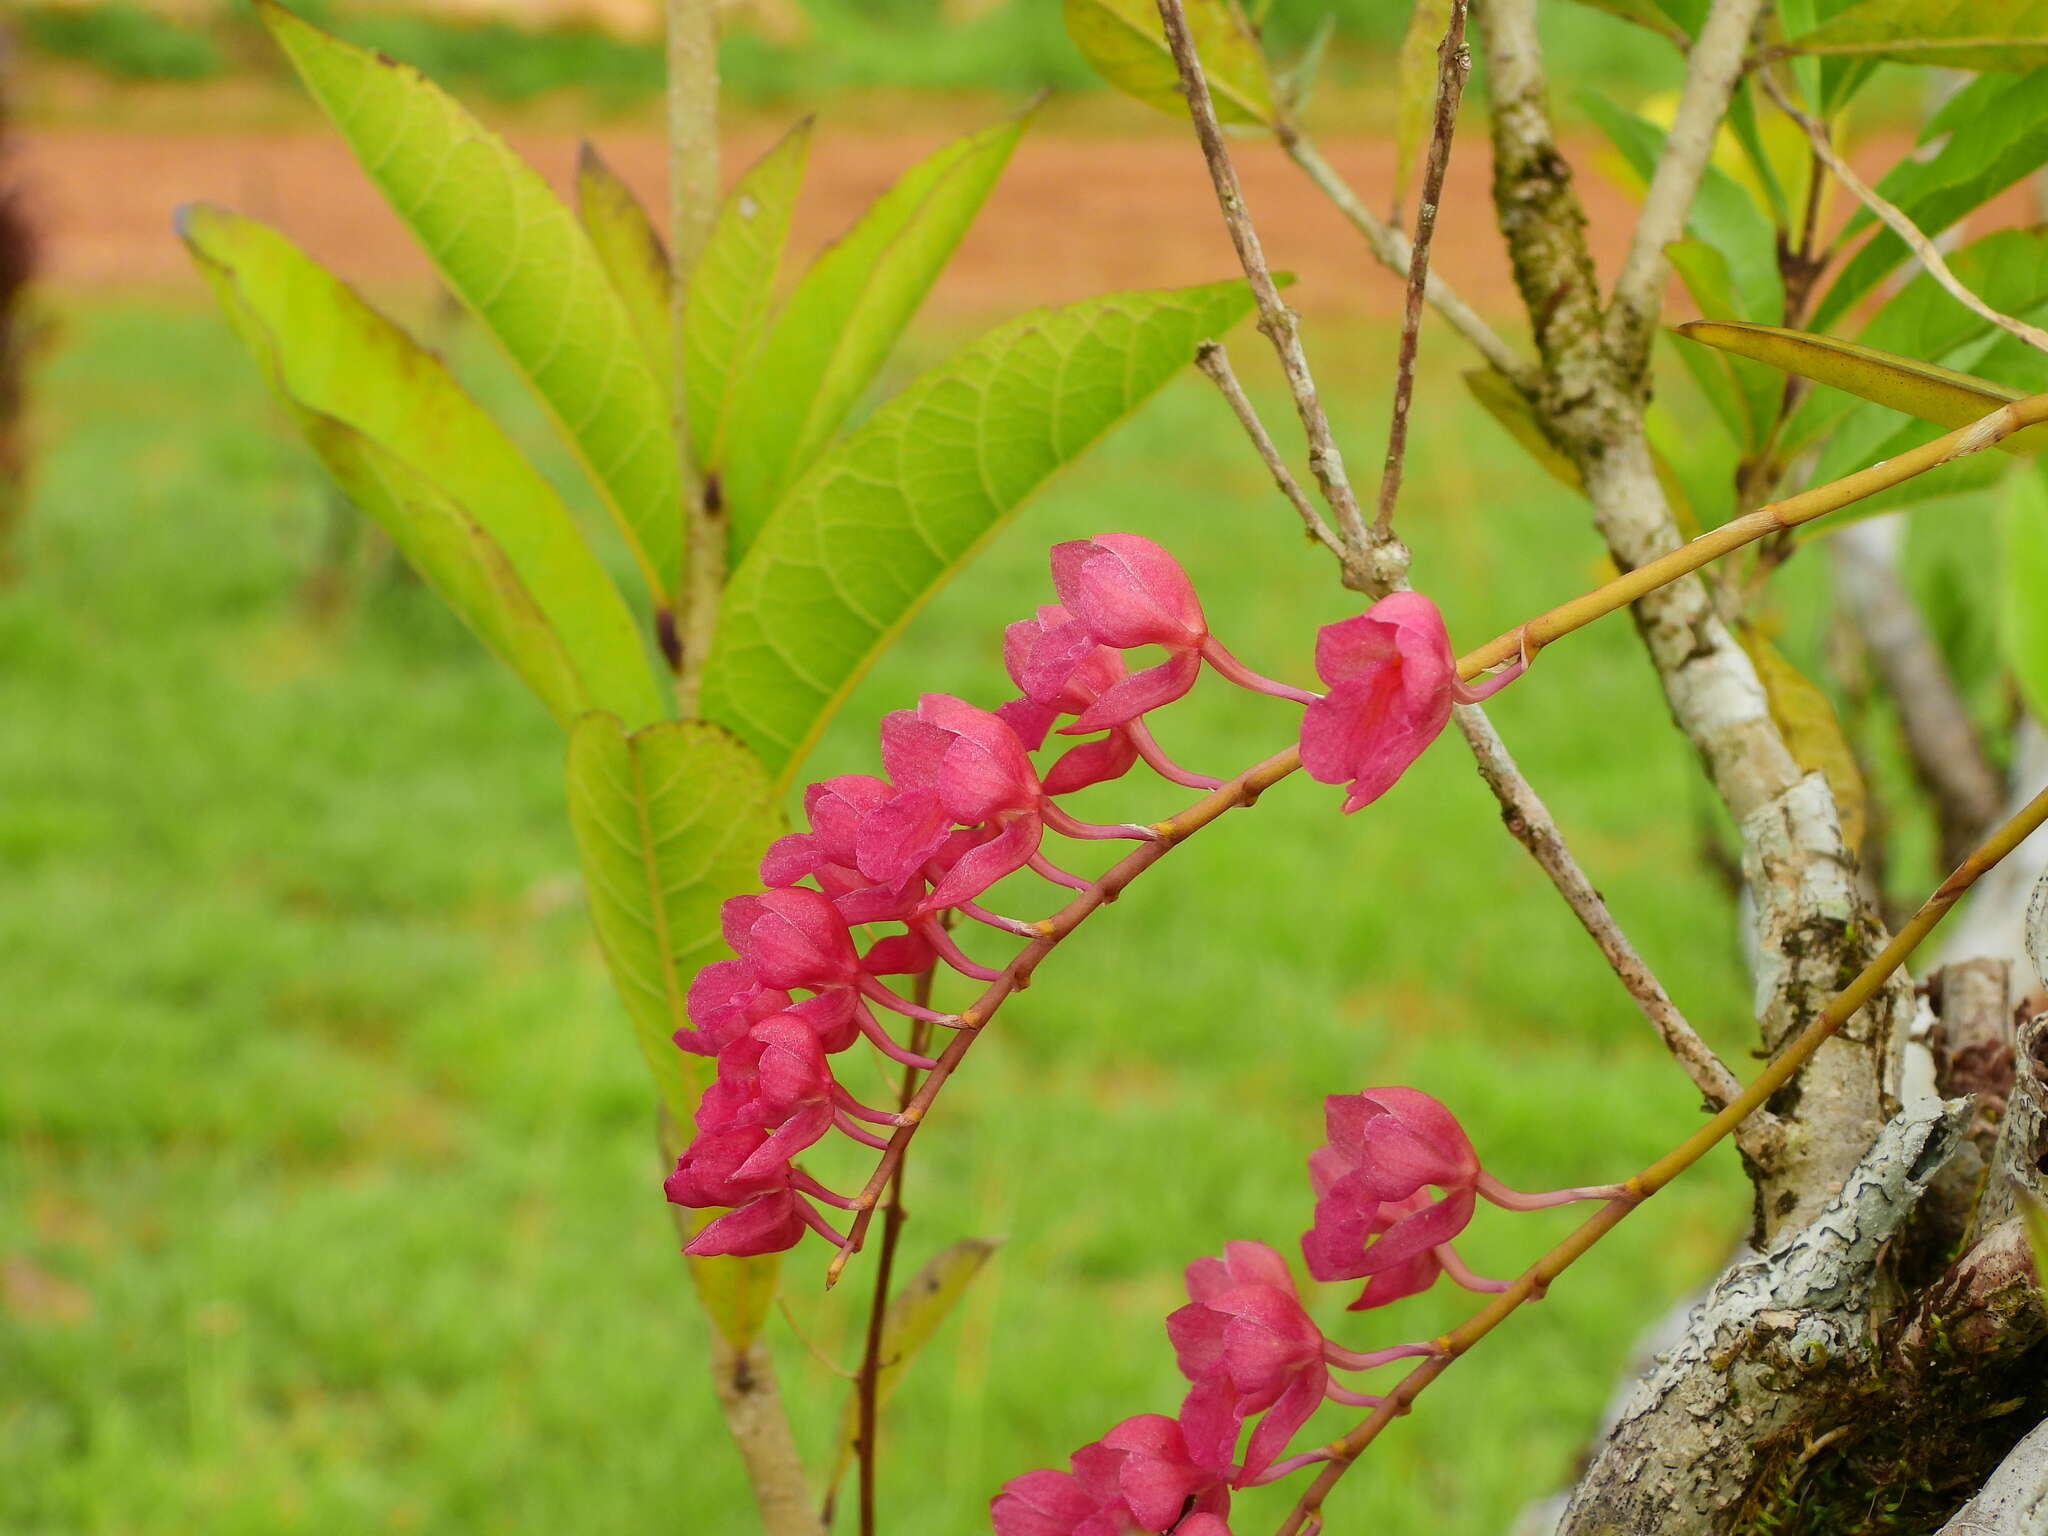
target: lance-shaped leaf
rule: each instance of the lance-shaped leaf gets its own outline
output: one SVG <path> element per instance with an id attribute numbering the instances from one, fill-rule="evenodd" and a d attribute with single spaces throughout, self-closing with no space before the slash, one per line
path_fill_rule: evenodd
<path id="1" fill-rule="evenodd" d="M 1154 0 L 1064 0 L 1065 29 L 1088 63 L 1110 85 L 1144 103 L 1181 116 L 1188 108 Z M 1203 66 L 1219 121 L 1228 124 L 1269 124 L 1274 116 L 1270 82 L 1257 41 L 1242 27 L 1227 0 L 1188 0 L 1184 7 L 1190 35 Z"/>
<path id="2" fill-rule="evenodd" d="M 553 629 L 495 541 L 475 520 L 429 480 L 344 422 L 297 406 L 293 412 L 301 429 L 350 500 L 382 524 L 406 559 L 445 603 L 534 690 L 560 724 L 568 725 L 588 704 L 587 692 Z"/>
<path id="3" fill-rule="evenodd" d="M 774 1253 L 762 1255 L 685 1256 L 701 1306 L 716 1329 L 734 1350 L 743 1350 L 757 1338 L 775 1302 L 784 1254 Z M 672 1167 L 692 1139 L 664 1108 L 658 1118 L 659 1143 L 666 1166 Z M 685 1245 L 721 1212 L 714 1210 L 697 1210 L 670 1205 L 679 1238 Z"/>
<path id="4" fill-rule="evenodd" d="M 477 563 L 506 565 L 524 594 L 516 609 L 537 608 L 553 655 L 559 654 L 574 685 L 557 689 L 559 666 L 505 651 L 515 634 L 526 636 L 521 652 L 537 643 L 525 622 L 483 624 L 472 611 L 463 616 L 538 689 L 565 723 L 586 708 L 609 709 L 638 725 L 660 718 L 664 706 L 631 613 L 556 492 L 434 356 L 285 238 L 258 222 L 205 204 L 180 210 L 179 233 L 267 377 L 345 486 L 375 499 L 364 507 L 389 527 L 411 507 L 443 531 L 441 539 L 393 526 L 393 535 L 415 561 L 453 558 L 470 576 L 421 565 L 422 575 L 443 593 L 495 591 L 502 583 L 473 569 Z M 338 421 L 376 447 L 373 455 L 319 424 Z M 474 522 L 474 533 L 455 538 L 446 530 Z M 480 537 L 490 552 L 471 552 Z"/>
<path id="5" fill-rule="evenodd" d="M 2025 70 L 2048 64 L 2048 0 L 1862 0 L 1787 45 L 1797 51 L 1827 55 L 1844 55 L 1970 70 Z"/>
<path id="6" fill-rule="evenodd" d="M 854 229 L 819 256 L 784 306 L 737 384 L 722 452 L 705 466 L 719 475 L 731 529 L 731 557 L 738 562 L 787 490 L 826 448 L 876 374 L 986 199 L 1026 124 L 1020 117 L 948 145 L 910 170 L 866 211 Z"/>
<path id="7" fill-rule="evenodd" d="M 259 14 L 366 170 L 430 255 L 448 285 L 477 313 L 549 409 L 624 532 L 651 591 L 667 603 L 680 582 L 683 554 L 679 457 L 673 439 L 668 398 L 634 333 L 633 321 L 580 224 L 533 169 L 417 70 L 323 33 L 272 0 L 253 0 Z"/>
<path id="8" fill-rule="evenodd" d="M 1750 359 L 1697 347 L 1681 347 L 1680 354 L 1746 452 L 1761 450 L 1781 409 L 1786 384 L 1782 375 Z M 1668 244 L 1665 254 L 1707 320 L 1740 322 L 1743 318 L 1725 259 L 1719 249 L 1694 239 Z M 1719 373 L 1731 387 L 1717 393 L 1713 373 Z"/>
<path id="9" fill-rule="evenodd" d="M 679 1125 L 689 1124 L 707 1071 L 703 1062 L 676 1049 L 672 1036 L 687 1025 L 685 1002 L 689 982 L 701 966 L 726 956 L 717 917 L 722 901 L 756 886 L 756 861 L 781 828 L 766 772 L 757 756 L 719 727 L 700 721 L 665 721 L 630 734 L 612 716 L 593 712 L 575 722 L 568 753 L 569 810 L 600 944 L 666 1108 Z"/>
<path id="10" fill-rule="evenodd" d="M 816 466 L 786 499 L 733 576 L 723 602 L 705 683 L 704 712 L 735 730 L 783 778 L 792 773 L 825 721 L 874 657 L 927 597 L 1031 491 L 1189 362 L 1199 341 L 1220 335 L 1250 308 L 1250 293 L 1240 281 L 1184 290 L 1127 293 L 1026 314 L 996 329 L 915 380 Z"/>
<path id="11" fill-rule="evenodd" d="M 1949 429 L 1974 421 L 2003 405 L 2026 397 L 2026 391 L 1945 367 L 1816 334 L 1778 327 L 1694 320 L 1676 328 L 1686 339 L 1755 359 L 1779 369 L 1829 385 Z M 2029 455 L 2048 447 L 2048 425 L 2017 432 L 1996 445 L 2009 453 Z"/>
<path id="12" fill-rule="evenodd" d="M 1580 0 L 1584 4 L 1634 23 L 1658 34 L 1682 49 L 1690 47 L 1691 38 L 1687 31 L 1679 25 L 1653 0 Z"/>
<path id="13" fill-rule="evenodd" d="M 876 1378 L 877 1411 L 894 1395 L 912 1359 L 930 1341 L 1000 1245 L 997 1241 L 971 1238 L 956 1242 L 932 1257 L 888 1302 L 884 1312 Z M 828 1492 L 837 1487 L 856 1456 L 859 1419 L 858 1386 L 849 1395 L 842 1417 L 837 1455 L 826 1485 Z"/>
<path id="14" fill-rule="evenodd" d="M 735 381 L 743 376 L 766 327 L 772 293 L 787 242 L 794 205 L 802 181 L 813 123 L 805 118 L 741 177 L 724 201 L 690 278 L 683 323 L 684 367 L 688 423 L 694 460 L 702 469 L 718 465 Z"/>
<path id="15" fill-rule="evenodd" d="M 2048 718 L 2048 480 L 2040 466 L 2010 478 L 2002 514 L 2004 557 L 2000 562 L 2000 618 L 2005 656 L 2027 708 L 2038 719 Z"/>
<path id="16" fill-rule="evenodd" d="M 1899 208 L 1926 236 L 1937 236 L 1980 205 L 2048 163 L 2048 69 L 2015 78 L 1988 75 L 1959 91 L 1922 129 L 1921 144 L 1939 146 L 1927 158 L 1905 157 L 1876 184 L 1876 190 Z M 1902 239 L 1881 227 L 1842 269 L 1811 317 L 1815 330 L 1828 330 L 1910 254 Z M 1872 216 L 1865 210 L 1850 221 L 1850 233 L 1872 223 Z"/>
<path id="17" fill-rule="evenodd" d="M 1949 295 L 1930 273 L 1922 272 L 1891 298 L 1855 339 L 1860 345 L 1906 358 L 1986 373 L 2016 387 L 2031 382 L 2025 370 L 2004 372 L 2006 346 L 1993 340 L 1996 326 Z M 2048 231 L 2012 229 L 1997 231 L 1947 256 L 1956 279 L 1996 310 L 2037 323 L 2048 318 Z M 1787 426 L 1782 447 L 1792 454 L 1849 415 L 1875 413 L 1875 407 L 1860 406 L 1835 390 L 1812 391 Z"/>
<path id="18" fill-rule="evenodd" d="M 630 317 L 633 332 L 657 381 L 671 393 L 675 369 L 672 342 L 672 270 L 663 240 L 639 199 L 588 141 L 580 145 L 576 179 L 577 213 L 604 269 Z"/>

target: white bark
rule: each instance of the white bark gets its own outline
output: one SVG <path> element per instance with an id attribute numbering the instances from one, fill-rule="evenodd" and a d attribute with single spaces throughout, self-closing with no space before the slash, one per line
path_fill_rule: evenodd
<path id="1" fill-rule="evenodd" d="M 2042 1423 L 2020 1441 L 1984 1485 L 1980 1492 L 1940 1529 L 1938 1536 L 2048 1536 L 2048 1423 Z"/>

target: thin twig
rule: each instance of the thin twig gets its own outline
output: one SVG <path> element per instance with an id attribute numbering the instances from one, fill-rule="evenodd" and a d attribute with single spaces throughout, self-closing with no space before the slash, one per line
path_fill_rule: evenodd
<path id="1" fill-rule="evenodd" d="M 1648 591 L 1690 573 L 1745 544 L 1814 519 L 1954 459 L 1983 451 L 2013 432 L 2048 420 L 2048 393 L 2005 405 L 1978 421 L 1886 462 L 1740 517 L 1666 555 L 1517 626 L 1458 659 L 1457 673 L 1466 682 L 1520 653 L 1533 656 L 1540 647 L 1633 603 Z M 940 1091 L 1005 1000 L 1028 984 L 1040 963 L 1088 917 L 1117 898 L 1130 883 L 1182 841 L 1234 809 L 1253 804 L 1262 793 L 1300 768 L 1299 747 L 1290 746 L 1220 786 L 1184 811 L 1152 826 L 1157 838 L 1134 849 L 1041 926 L 1041 936 L 1027 943 L 968 1009 L 955 1017 L 957 1032 L 902 1112 L 904 1119 L 857 1198 L 846 1240 L 827 1269 L 827 1285 L 833 1285 L 862 1241 L 893 1174 Z"/>
<path id="2" fill-rule="evenodd" d="M 1730 1104 L 1672 1150 L 1627 1181 L 1624 1194 L 1608 1202 L 1467 1321 L 1436 1341 L 1440 1352 L 1410 1372 L 1368 1418 L 1329 1447 L 1330 1459 L 1279 1528 L 1277 1536 L 1297 1536 L 1318 1516 L 1331 1490 L 1390 1421 L 1406 1412 L 1424 1389 L 1526 1302 L 1542 1298 L 1552 1283 L 1625 1217 L 1691 1167 L 1791 1080 L 1812 1055 L 1879 991 L 1972 884 L 2048 820 L 2048 788 L 2044 790 L 1951 874 L 1888 944 Z"/>
<path id="3" fill-rule="evenodd" d="M 1767 70 L 1758 75 L 1774 103 L 1805 131 L 1816 155 L 1843 186 L 1899 237 L 1941 287 L 1974 313 L 2039 350 L 2048 352 L 2048 332 L 1991 307 L 1955 276 L 1935 243 L 1900 209 L 1866 184 L 1833 148 L 1825 126 L 1795 105 Z"/>
<path id="4" fill-rule="evenodd" d="M 1751 34 L 1764 0 L 1715 0 L 1688 55 L 1685 85 L 1610 300 L 1605 330 L 1613 355 L 1625 361 L 1646 355 L 1669 279 L 1668 244 L 1681 239 L 1733 92 L 1740 79 Z"/>
<path id="5" fill-rule="evenodd" d="M 885 1318 L 894 1263 L 906 1214 L 903 1200 L 904 1158 L 899 1158 L 888 1185 L 882 1236 L 861 1364 L 857 1379 L 857 1449 L 859 1465 L 859 1527 L 861 1536 L 876 1536 L 876 1489 L 878 1465 L 878 1391 Z M 922 1008 L 930 1005 L 936 966 L 916 976 L 911 1000 Z M 915 1093 L 917 1068 L 905 1065 L 898 1095 L 899 1111 L 910 1103 Z M 924 1054 L 931 1025 L 921 1020 L 913 1023 L 910 1050 L 915 1054 Z"/>
<path id="6" fill-rule="evenodd" d="M 1224 343 L 1210 339 L 1197 346 L 1196 366 L 1213 381 L 1236 416 L 1280 490 L 1298 512 L 1310 536 L 1343 561 L 1344 546 L 1292 474 L 1233 371 Z"/>
<path id="7" fill-rule="evenodd" d="M 1408 423 L 1431 250 L 1459 106 L 1472 61 L 1464 42 L 1469 0 L 1453 0 L 1447 28 L 1439 47 L 1433 123 L 1420 197 L 1416 232 L 1409 259 L 1403 321 L 1387 449 L 1377 503 L 1373 534 L 1380 542 L 1389 539 L 1404 466 Z"/>
<path id="8" fill-rule="evenodd" d="M 1524 845 L 1560 893 L 1667 1048 L 1705 1098 L 1717 1109 L 1734 1100 L 1742 1085 L 1687 1020 L 1623 932 L 1573 856 L 1547 806 L 1524 777 L 1483 709 L 1475 705 L 1454 709 L 1454 719 L 1471 748 L 1480 773 L 1501 804 L 1507 829 Z M 1745 1129 L 1769 1130 L 1761 1123 Z"/>
<path id="9" fill-rule="evenodd" d="M 1321 154 L 1313 141 L 1284 120 L 1276 126 L 1276 134 L 1287 154 L 1360 234 L 1379 263 L 1397 273 L 1407 273 L 1413 251 L 1407 236 L 1374 214 Z M 1526 395 L 1536 388 L 1535 370 L 1434 271 L 1426 280 L 1425 295 L 1430 306 L 1492 366 Z"/>
<path id="10" fill-rule="evenodd" d="M 1360 555 L 1367 549 L 1368 531 L 1334 439 L 1302 347 L 1296 318 L 1281 298 L 1248 213 L 1240 185 L 1221 132 L 1211 95 L 1188 29 L 1181 0 L 1156 0 L 1167 41 L 1174 57 L 1222 214 L 1259 310 L 1259 328 L 1274 346 L 1308 442 L 1311 469 L 1348 547 Z"/>

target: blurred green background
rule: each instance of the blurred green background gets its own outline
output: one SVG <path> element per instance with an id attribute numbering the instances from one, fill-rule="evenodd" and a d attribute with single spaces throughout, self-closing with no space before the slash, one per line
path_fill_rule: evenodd
<path id="1" fill-rule="evenodd" d="M 738 1535 L 754 1525 L 701 1365 L 705 1345 L 660 1193 L 647 1087 L 583 912 L 554 727 L 336 500 L 216 316 L 191 295 L 46 294 L 54 346 L 34 376 L 35 483 L 0 599 L 0 1522 L 6 1533 L 480 1531 Z M 883 1527 L 894 1534 L 971 1532 L 1003 1478 L 1063 1457 L 1125 1414 L 1175 1408 L 1181 1385 L 1162 1329 L 1186 1262 L 1240 1236 L 1293 1250 L 1325 1094 L 1403 1081 L 1447 1100 L 1500 1177 L 1529 1189 L 1623 1177 L 1695 1123 L 1696 1099 L 1519 846 L 1455 743 L 1439 744 L 1384 802 L 1345 820 L 1334 790 L 1294 780 L 1183 849 L 1051 961 L 949 1089 L 910 1162 L 908 1262 L 970 1232 L 1008 1241 L 900 1395 L 887 1422 Z M 1354 611 L 1205 384 L 1190 374 L 1025 510 L 866 680 L 816 756 L 811 774 L 873 768 L 876 718 L 932 688 L 999 702 L 1001 624 L 1047 599 L 1046 545 L 1113 527 L 1152 535 L 1183 557 L 1227 643 L 1258 669 L 1307 682 L 1314 626 Z M 1726 1154 L 1651 1207 L 1451 1375 L 1384 1438 L 1330 1506 L 1333 1531 L 1489 1536 L 1566 1475 L 1640 1328 L 1717 1267 L 1745 1221 L 1746 1187 Z M 1630 933 L 1693 1018 L 1740 1068 L 1752 1039 L 1732 899 L 1704 851 L 1723 833 L 1626 620 L 1558 644 L 1493 713 Z M 1604 560 L 1576 499 L 1534 471 L 1457 382 L 1463 358 L 1440 336 L 1426 346 L 1402 526 L 1458 640 L 1472 644 L 1601 578 Z M 753 39 L 727 57 L 743 100 L 870 86 L 999 90 L 1080 82 L 1048 4 L 992 12 L 972 48 L 912 47 L 925 6 L 818 0 L 804 42 Z M 866 1266 L 828 1297 L 810 1247 L 793 1256 L 775 1347 L 812 1461 L 825 1461 L 857 1348 Z M 238 67 L 233 21 L 187 28 L 117 8 L 24 17 L 30 48 L 104 70 L 208 75 Z M 1289 709 L 1209 684 L 1159 726 L 1183 762 L 1228 774 L 1288 739 Z M 1312 332 L 1339 432 L 1362 469 L 1377 464 L 1392 331 L 1357 321 Z M 431 319 L 475 385 L 604 534 L 566 458 L 482 338 Z M 520 95 L 531 39 L 499 54 L 471 30 L 418 22 L 386 43 L 489 93 Z M 1334 1286 L 1313 1302 L 1332 1334 L 1357 1348 L 1438 1332 L 1471 1305 L 1448 1290 L 1358 1318 Z M 1568 1214 L 1481 1215 L 1464 1249 L 1481 1271 L 1512 1272 L 1563 1231 Z M 606 43 L 603 69 L 559 36 L 536 54 L 591 94 L 651 88 L 640 45 Z M 1815 655 L 1823 626 L 1815 562 L 1794 560 L 1780 578 L 1794 655 Z M 1637 44 L 1619 24 L 1560 6 L 1586 71 L 1631 67 Z M 1392 10 L 1352 0 L 1337 83 L 1368 80 Z M 1154 819 L 1185 797 L 1141 780 L 1093 792 L 1083 813 Z M 943 319 L 921 330 L 887 387 L 958 339 Z M 1247 329 L 1239 361 L 1276 423 L 1287 414 Z M 1286 1489 L 1243 1495 L 1241 1534 L 1276 1522 Z M 1963 510 L 1941 540 L 1965 566 L 1982 514 Z M 999 904 L 1030 915 L 1050 900 L 1020 884 Z"/>

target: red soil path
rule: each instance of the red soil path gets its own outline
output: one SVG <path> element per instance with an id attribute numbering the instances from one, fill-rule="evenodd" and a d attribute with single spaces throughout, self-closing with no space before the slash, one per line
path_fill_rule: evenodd
<path id="1" fill-rule="evenodd" d="M 425 260 L 332 133 L 292 130 L 269 135 L 32 129 L 23 136 L 19 164 L 45 237 L 47 275 L 64 287 L 188 286 L 196 282 L 169 226 L 175 203 L 214 200 L 275 223 L 343 274 L 372 288 L 412 285 L 428 277 Z M 1236 269 L 1194 147 L 1178 136 L 1120 139 L 1066 137 L 1041 132 L 1026 139 L 934 296 L 942 310 L 976 315 L 1074 299 L 1112 288 L 1192 283 L 1230 275 Z M 1293 302 L 1314 313 L 1398 314 L 1401 285 L 1372 262 L 1350 227 L 1269 143 L 1246 142 L 1235 149 L 1250 203 L 1271 258 L 1299 274 Z M 893 134 L 826 130 L 815 144 L 796 238 L 812 248 L 841 230 L 899 171 L 946 137 L 940 130 Z M 1484 311 L 1510 312 L 1516 299 L 1487 200 L 1487 146 L 1474 134 L 1454 165 L 1439 226 L 1435 268 Z M 1620 261 L 1632 220 L 1632 197 L 1607 176 L 1609 151 L 1585 142 L 1572 147 L 1601 270 L 1610 275 Z M 1383 139 L 1335 139 L 1324 150 L 1371 207 L 1385 207 L 1392 181 L 1393 151 Z M 644 198 L 660 196 L 664 152 L 655 137 L 634 132 L 604 138 L 600 148 Z M 577 143 L 566 134 L 514 133 L 515 146 L 558 185 L 571 174 Z M 2016 191 L 1976 216 L 1978 228 L 2029 221 L 2038 216 L 2029 194 Z M 738 133 L 728 152 L 728 167 L 743 166 L 768 145 L 768 134 Z M 1874 170 L 1906 147 L 1903 142 L 1868 146 Z"/>

